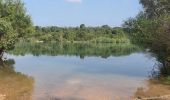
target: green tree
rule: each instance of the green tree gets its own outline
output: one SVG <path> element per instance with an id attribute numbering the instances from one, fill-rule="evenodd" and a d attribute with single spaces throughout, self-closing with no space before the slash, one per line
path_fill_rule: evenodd
<path id="1" fill-rule="evenodd" d="M 12 24 L 8 22 L 3 19 L 0 19 L 0 57 L 4 56 L 3 55 L 4 50 L 8 50 L 13 48 L 14 46 L 14 44 L 18 35 L 13 29 L 14 28 L 10 25 Z"/>
<path id="2" fill-rule="evenodd" d="M 0 0 L 0 32 L 1 30 L 0 39 L 0 55 L 2 55 L 2 52 L 13 48 L 17 38 L 23 37 L 26 34 L 33 32 L 33 28 L 34 29 L 32 25 L 32 20 L 31 22 L 30 16 L 27 15 L 26 12 L 24 5 L 24 3 L 20 0 Z"/>
<path id="3" fill-rule="evenodd" d="M 81 24 L 80 27 L 82 29 L 86 27 L 85 24 Z"/>
<path id="4" fill-rule="evenodd" d="M 156 57 L 160 64 L 158 64 L 158 73 L 156 73 L 158 77 L 162 76 L 161 78 L 165 79 L 169 77 L 170 77 L 170 69 L 169 71 L 170 65 L 170 23 L 170 0 L 140 0 L 140 2 L 142 5 L 144 9 L 142 13 L 141 11 L 135 18 L 133 18 L 130 19 L 124 23 L 124 27 L 130 34 L 131 40 L 138 44 L 142 44 L 146 47 L 150 49 L 150 51 L 156 55 Z M 169 82 L 170 84 L 170 79 Z"/>
<path id="5" fill-rule="evenodd" d="M 170 15 L 170 5 L 169 7 L 170 3 L 170 0 L 140 0 L 141 5 L 142 4 L 145 11 L 148 17 L 148 18 L 152 18 L 159 17 L 163 14 L 165 14 L 169 13 Z"/>

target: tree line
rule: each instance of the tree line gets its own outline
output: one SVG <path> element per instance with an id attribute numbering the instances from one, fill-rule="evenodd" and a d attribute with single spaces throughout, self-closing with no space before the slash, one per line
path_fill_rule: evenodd
<path id="1" fill-rule="evenodd" d="M 100 27 L 87 27 L 83 24 L 80 25 L 80 27 L 71 27 L 65 28 L 53 26 L 49 27 L 47 27 L 33 26 L 33 24 L 31 18 L 27 13 L 23 3 L 22 0 L 0 0 L 0 57 L 4 56 L 3 55 L 3 52 L 10 50 L 14 48 L 16 42 L 21 39 L 25 40 L 29 42 L 79 42 L 86 42 L 105 43 L 129 43 L 129 41 L 128 36 L 124 34 L 124 30 L 120 27 L 114 28 L 109 27 L 108 25 L 104 25 Z"/>
<path id="2" fill-rule="evenodd" d="M 129 41 L 129 40 L 126 34 L 124 34 L 124 30 L 120 27 L 113 28 L 108 26 L 109 25 L 104 25 L 100 27 L 87 27 L 83 24 L 82 24 L 78 27 L 68 27 L 62 28 L 64 27 L 51 26 L 45 27 L 35 26 L 35 32 L 26 36 L 28 41 L 34 41 L 53 42 L 84 42 L 107 43 L 128 43 Z"/>
<path id="3" fill-rule="evenodd" d="M 4 52 L 14 48 L 16 42 L 21 39 L 25 40 L 29 42 L 35 41 L 40 42 L 38 41 L 47 42 L 79 42 L 102 43 L 129 43 L 129 41 L 136 44 L 141 44 L 147 48 L 149 48 L 151 52 L 155 54 L 160 63 L 158 65 L 160 69 L 158 76 L 163 76 L 170 80 L 170 0 L 139 0 L 140 4 L 143 6 L 143 10 L 134 18 L 130 18 L 126 21 L 124 23 L 122 27 L 116 28 L 109 27 L 108 25 L 104 25 L 100 27 L 86 27 L 83 23 L 78 27 L 70 27 L 66 28 L 58 27 L 54 26 L 48 27 L 33 26 L 30 16 L 26 12 L 26 8 L 25 10 L 24 3 L 20 0 L 0 0 L 0 57 L 2 57 Z"/>

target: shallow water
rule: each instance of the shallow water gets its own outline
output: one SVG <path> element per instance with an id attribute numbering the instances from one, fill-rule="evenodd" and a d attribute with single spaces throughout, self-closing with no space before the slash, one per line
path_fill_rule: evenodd
<path id="1" fill-rule="evenodd" d="M 10 58 L 14 58 L 16 63 L 15 66 L 15 72 L 21 72 L 27 75 L 32 77 L 34 80 L 33 91 L 32 95 L 32 100 L 45 100 L 49 99 L 56 100 L 111 100 L 122 99 L 120 100 L 127 99 L 125 100 L 132 98 L 139 87 L 143 87 L 147 86 L 147 82 L 148 76 L 154 65 L 156 61 L 152 58 L 147 57 L 147 54 L 141 53 L 135 53 L 128 56 L 115 57 L 113 56 L 105 59 L 98 57 L 88 57 L 81 59 L 75 56 L 41 56 L 37 57 L 29 55 L 23 56 L 11 56 Z"/>

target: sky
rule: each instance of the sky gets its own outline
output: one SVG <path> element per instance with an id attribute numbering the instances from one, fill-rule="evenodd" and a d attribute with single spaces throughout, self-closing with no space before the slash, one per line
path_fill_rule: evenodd
<path id="1" fill-rule="evenodd" d="M 84 24 L 87 26 L 95 26 L 108 25 L 113 27 L 120 26 L 122 25 L 123 21 L 124 21 L 130 17 L 133 17 L 137 15 L 140 10 L 142 10 L 142 8 L 138 0 L 23 0 L 25 4 L 28 14 L 31 15 L 34 25 L 45 26 L 54 26 L 69 27 L 73 27 L 81 25 L 79 24 Z"/>

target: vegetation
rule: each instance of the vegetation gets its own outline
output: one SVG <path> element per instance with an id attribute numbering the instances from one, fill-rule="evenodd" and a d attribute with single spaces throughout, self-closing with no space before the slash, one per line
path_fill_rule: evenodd
<path id="1" fill-rule="evenodd" d="M 126 21 L 125 21 L 124 25 L 123 25 L 126 31 L 127 32 L 128 32 L 131 37 L 131 39 L 135 42 L 146 43 L 144 44 L 149 43 L 150 46 L 164 46 L 161 44 L 165 44 L 165 48 L 170 49 L 168 48 L 170 44 L 169 42 L 170 38 L 170 30 L 169 32 L 170 26 L 170 6 L 169 8 L 170 3 L 169 0 L 140 0 L 140 2 L 143 6 L 144 7 L 144 11 L 139 13 L 136 17 L 137 18 L 131 18 Z M 140 36 L 140 40 L 139 38 Z"/>
<path id="2" fill-rule="evenodd" d="M 12 48 L 14 45 L 14 43 L 16 39 L 16 34 L 12 32 L 14 32 L 12 27 L 11 24 L 1 19 L 0 20 L 0 37 L 1 35 L 0 40 L 0 57 L 2 57 L 2 54 L 3 50 L 7 50 Z"/>
<path id="3" fill-rule="evenodd" d="M 14 53 L 19 54 L 32 53 L 36 55 L 44 54 L 44 53 L 53 55 L 64 54 L 65 49 L 68 49 L 69 55 L 74 54 L 80 55 L 82 57 L 92 55 L 102 55 L 102 57 L 107 57 L 118 51 L 126 52 L 122 48 L 128 49 L 132 46 L 130 42 L 144 46 L 145 48 L 149 48 L 152 53 L 156 56 L 159 62 L 157 66 L 159 70 L 155 75 L 162 78 L 166 80 L 166 83 L 170 83 L 169 81 L 170 73 L 170 5 L 170 0 L 139 0 L 143 6 L 144 10 L 139 13 L 135 18 L 130 18 L 123 24 L 123 28 L 118 27 L 114 28 L 107 26 L 109 25 L 104 25 L 100 27 L 87 27 L 83 24 L 80 25 L 80 27 L 68 27 L 64 28 L 53 26 L 47 27 L 43 27 L 37 26 L 33 27 L 32 22 L 30 16 L 26 14 L 26 10 L 25 10 L 23 2 L 20 0 L 0 0 L 0 59 L 3 55 L 3 52 L 13 49 L 15 45 L 20 53 L 14 51 Z M 20 48 L 19 44 L 23 46 L 26 44 L 21 44 L 19 43 L 16 45 L 17 40 L 24 40 L 28 42 L 25 48 Z M 42 42 L 45 44 L 40 45 L 35 42 Z M 47 43 L 49 42 L 53 43 L 50 45 Z M 121 43 L 125 47 L 120 46 Z M 119 53 L 115 55 L 122 55 Z M 56 45 L 60 43 L 62 45 Z M 37 48 L 41 50 L 37 51 Z M 108 42 L 109 46 L 106 45 Z M 70 45 L 72 42 L 72 46 Z M 99 44 L 104 43 L 101 45 Z"/>
<path id="4" fill-rule="evenodd" d="M 107 43 L 129 43 L 129 40 L 126 34 L 124 34 L 124 32 L 122 28 L 112 28 L 107 25 L 103 25 L 102 27 L 87 27 L 83 24 L 79 26 L 81 27 L 72 28 L 74 27 L 64 28 L 54 26 L 50 27 L 44 27 L 36 26 L 35 31 L 36 29 L 36 32 L 32 34 L 28 34 L 27 36 L 27 40 L 30 42 L 34 42 L 38 41 L 45 42 L 84 42 Z"/>
<path id="5" fill-rule="evenodd" d="M 125 21 L 124 25 L 123 25 L 125 29 L 129 34 L 133 43 L 142 44 L 147 48 L 149 48 L 154 55 L 156 55 L 157 58 L 160 63 L 157 66 L 159 70 L 156 75 L 157 76 L 162 78 L 163 76 L 163 79 L 169 79 L 170 73 L 170 31 L 170 1 L 168 0 L 140 0 L 140 3 L 143 5 L 144 11 L 140 12 L 135 18 L 131 18 L 126 21 Z"/>
<path id="6" fill-rule="evenodd" d="M 121 28 L 112 28 L 107 25 L 104 25 L 100 27 L 87 27 L 83 24 L 80 25 L 80 27 L 73 27 L 63 28 L 54 26 L 48 27 L 43 27 L 37 26 L 33 27 L 32 22 L 30 16 L 26 14 L 26 10 L 25 10 L 23 2 L 20 0 L 0 0 L 0 58 L 2 57 L 4 52 L 8 51 L 14 48 L 15 44 L 18 40 L 25 40 L 28 42 L 53 42 L 58 43 L 60 42 L 83 43 L 130 43 L 130 41 L 126 34 L 124 34 L 124 30 Z"/>
<path id="7" fill-rule="evenodd" d="M 33 31 L 32 23 L 30 18 L 31 17 L 26 14 L 26 9 L 25 11 L 24 4 L 20 1 L 22 0 L 0 0 L 0 56 L 1 58 L 4 51 L 5 51 L 13 48 L 15 43 L 19 37 L 23 37 L 25 33 L 26 34 L 27 34 Z"/>

